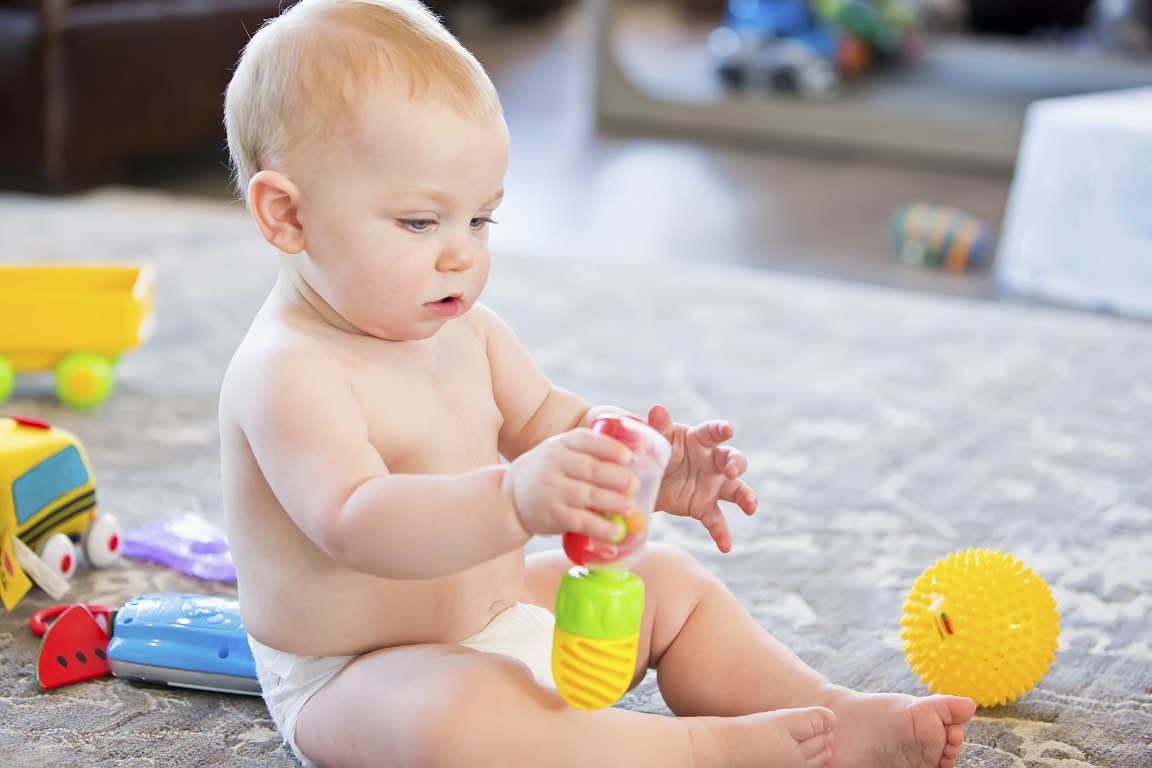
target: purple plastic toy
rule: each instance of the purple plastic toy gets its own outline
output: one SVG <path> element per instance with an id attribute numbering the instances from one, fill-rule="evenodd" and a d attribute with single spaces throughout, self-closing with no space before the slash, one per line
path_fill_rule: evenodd
<path id="1" fill-rule="evenodd" d="M 225 533 L 193 512 L 185 512 L 132 529 L 125 533 L 123 551 L 124 556 L 152 560 L 198 578 L 215 581 L 236 581 L 236 575 Z"/>

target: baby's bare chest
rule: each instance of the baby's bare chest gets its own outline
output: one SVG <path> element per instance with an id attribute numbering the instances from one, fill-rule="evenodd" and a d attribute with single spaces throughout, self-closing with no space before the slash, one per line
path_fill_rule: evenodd
<path id="1" fill-rule="evenodd" d="M 459 350 L 452 357 L 383 361 L 364 368 L 358 392 L 368 424 L 371 440 L 393 473 L 456 474 L 499 461 L 497 442 L 503 420 L 494 398 L 491 373 L 485 355 L 470 350 L 463 354 Z"/>

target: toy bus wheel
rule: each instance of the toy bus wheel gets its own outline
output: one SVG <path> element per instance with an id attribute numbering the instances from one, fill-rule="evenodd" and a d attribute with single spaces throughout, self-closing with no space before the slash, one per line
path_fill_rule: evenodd
<path id="1" fill-rule="evenodd" d="M 38 554 L 48 567 L 65 579 L 71 579 L 76 569 L 76 550 L 71 540 L 66 534 L 56 533 L 47 537 L 38 548 Z"/>
<path id="2" fill-rule="evenodd" d="M 85 557 L 90 565 L 95 568 L 102 568 L 110 566 L 119 559 L 122 551 L 123 537 L 123 528 L 114 516 L 107 514 L 98 514 L 83 534 L 82 545 Z"/>
<path id="3" fill-rule="evenodd" d="M 107 357 L 94 353 L 80 352 L 67 355 L 57 367 L 55 372 L 56 392 L 61 402 L 70 407 L 81 410 L 91 409 L 103 402 L 111 393 L 113 386 L 113 364 Z"/>
<path id="4" fill-rule="evenodd" d="M 7 357 L 0 355 L 0 403 L 6 401 L 11 394 L 13 390 L 15 382 L 15 368 L 13 364 Z"/>

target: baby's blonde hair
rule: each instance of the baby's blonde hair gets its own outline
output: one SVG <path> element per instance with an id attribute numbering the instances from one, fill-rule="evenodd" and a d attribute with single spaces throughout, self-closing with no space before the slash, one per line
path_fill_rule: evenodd
<path id="1" fill-rule="evenodd" d="M 225 96 L 225 122 L 236 187 L 243 198 L 252 175 L 290 153 L 295 145 L 352 127 L 356 100 L 362 96 L 367 85 L 382 80 L 406 89 L 410 99 L 434 98 L 464 116 L 481 119 L 499 116 L 502 111 L 496 89 L 480 64 L 442 25 L 437 17 L 418 0 L 303 0 L 281 15 L 265 23 L 246 45 Z"/>

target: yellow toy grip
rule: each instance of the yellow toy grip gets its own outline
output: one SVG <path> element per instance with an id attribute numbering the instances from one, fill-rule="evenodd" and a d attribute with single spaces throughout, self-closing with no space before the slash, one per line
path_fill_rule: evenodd
<path id="1" fill-rule="evenodd" d="M 595 573 L 576 566 L 563 576 L 557 597 L 552 656 L 552 673 L 559 693 L 570 704 L 578 709 L 593 710 L 609 707 L 628 691 L 636 670 L 641 622 L 644 606 L 643 581 L 633 573 L 622 571 Z"/>
<path id="2" fill-rule="evenodd" d="M 574 707 L 585 710 L 594 710 L 609 707 L 627 692 L 633 677 L 637 658 L 639 635 L 616 639 L 585 638 L 557 629 L 554 634 L 552 665 L 553 676 L 561 696 Z"/>

